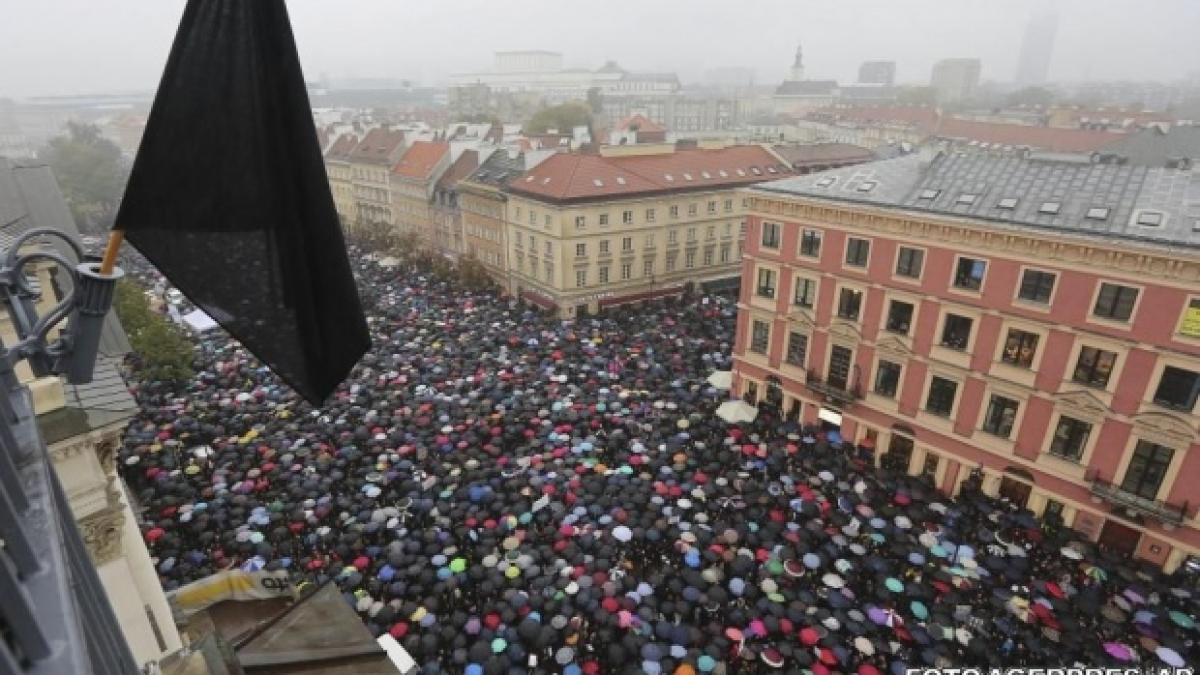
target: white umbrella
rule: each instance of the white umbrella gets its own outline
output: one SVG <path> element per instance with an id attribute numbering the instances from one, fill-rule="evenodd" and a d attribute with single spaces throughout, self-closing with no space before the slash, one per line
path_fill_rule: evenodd
<path id="1" fill-rule="evenodd" d="M 632 536 L 632 531 L 626 526 L 622 525 L 615 528 L 612 533 L 614 538 L 622 542 L 629 542 Z"/>
<path id="2" fill-rule="evenodd" d="M 717 416 L 728 423 L 752 422 L 757 416 L 758 412 L 757 408 L 741 400 L 735 401 L 726 401 L 719 406 L 716 412 Z"/>
<path id="3" fill-rule="evenodd" d="M 732 385 L 732 372 L 717 370 L 712 373 L 707 379 L 708 384 L 717 389 L 722 390 L 730 390 Z"/>
<path id="4" fill-rule="evenodd" d="M 1062 556 L 1072 560 L 1081 560 L 1083 556 L 1077 549 L 1068 546 L 1060 549 L 1060 552 Z"/>
<path id="5" fill-rule="evenodd" d="M 823 583 L 827 586 L 832 588 L 839 589 L 845 586 L 844 580 L 838 575 L 831 573 L 827 573 L 822 578 Z"/>

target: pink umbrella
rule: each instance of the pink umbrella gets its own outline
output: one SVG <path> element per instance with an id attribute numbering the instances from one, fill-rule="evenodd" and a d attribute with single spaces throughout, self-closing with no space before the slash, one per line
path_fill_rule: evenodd
<path id="1" fill-rule="evenodd" d="M 1114 658 L 1121 661 L 1129 661 L 1133 659 L 1134 654 L 1132 649 L 1128 646 L 1121 643 L 1113 642 L 1108 642 L 1103 645 L 1105 652 Z"/>

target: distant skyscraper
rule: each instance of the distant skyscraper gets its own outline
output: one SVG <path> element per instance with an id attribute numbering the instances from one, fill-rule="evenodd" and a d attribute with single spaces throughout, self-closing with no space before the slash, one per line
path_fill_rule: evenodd
<path id="1" fill-rule="evenodd" d="M 1043 85 L 1047 80 L 1058 24 L 1058 13 L 1052 9 L 1035 13 L 1031 15 L 1022 38 L 1016 75 L 1016 83 L 1024 85 Z"/>
<path id="2" fill-rule="evenodd" d="M 894 61 L 865 61 L 859 67 L 857 82 L 863 84 L 893 85 L 895 81 L 895 73 L 896 65 Z"/>
<path id="3" fill-rule="evenodd" d="M 938 103 L 951 103 L 969 99 L 974 93 L 980 81 L 981 63 L 978 58 L 954 58 L 940 60 L 934 64 L 931 77 L 931 85 L 935 90 Z"/>

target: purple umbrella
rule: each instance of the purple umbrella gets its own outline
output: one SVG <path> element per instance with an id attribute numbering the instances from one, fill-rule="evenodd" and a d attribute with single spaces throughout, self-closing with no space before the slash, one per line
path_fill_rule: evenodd
<path id="1" fill-rule="evenodd" d="M 1103 645 L 1105 652 L 1114 658 L 1121 661 L 1128 661 L 1132 660 L 1134 654 L 1131 648 L 1121 643 L 1113 642 L 1108 642 Z"/>
<path id="2" fill-rule="evenodd" d="M 887 621 L 887 614 L 882 608 L 872 606 L 868 609 L 867 616 L 872 622 L 878 625 L 885 625 Z"/>

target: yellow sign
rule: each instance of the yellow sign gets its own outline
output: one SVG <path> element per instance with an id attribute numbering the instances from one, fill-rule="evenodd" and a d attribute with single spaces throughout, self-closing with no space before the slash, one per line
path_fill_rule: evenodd
<path id="1" fill-rule="evenodd" d="M 1200 306 L 1196 302 L 1192 302 L 1185 311 L 1179 332 L 1183 335 L 1189 337 L 1200 338 Z"/>

